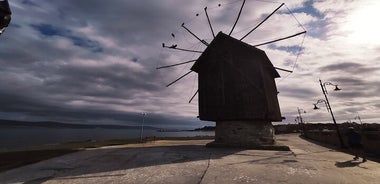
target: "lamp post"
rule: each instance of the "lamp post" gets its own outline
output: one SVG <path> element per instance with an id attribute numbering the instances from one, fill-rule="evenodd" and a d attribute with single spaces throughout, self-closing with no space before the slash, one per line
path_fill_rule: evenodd
<path id="1" fill-rule="evenodd" d="M 295 123 L 299 125 L 299 133 L 300 131 L 302 135 L 303 134 L 305 133 L 305 129 L 303 124 L 301 123 L 299 115 L 298 117 L 297 115 L 294 121 L 297 122 Z"/>
<path id="2" fill-rule="evenodd" d="M 363 124 L 359 115 L 358 113 L 357 116 L 354 118 L 355 120 L 358 119 L 360 123 L 360 130 L 363 131 Z"/>
<path id="3" fill-rule="evenodd" d="M 362 126 L 363 124 L 359 115 L 359 114 L 354 118 L 356 120 L 357 118 Z"/>
<path id="4" fill-rule="evenodd" d="M 332 117 L 333 122 L 336 129 L 340 144 L 341 148 L 345 148 L 345 147 L 340 131 L 335 119 L 334 115 L 332 110 L 327 96 L 328 93 L 326 87 L 328 85 L 336 86 L 335 87 L 334 91 L 338 91 L 342 89 L 338 88 L 338 85 L 334 84 L 330 82 L 326 82 L 322 83 L 322 82 L 319 78 L 320 85 L 323 93 L 325 97 L 325 100 L 318 100 L 317 103 L 314 104 L 314 110 L 319 109 L 317 106 L 318 103 L 320 103 L 324 102 L 328 111 L 329 111 Z"/>
<path id="5" fill-rule="evenodd" d="M 301 115 L 301 111 L 303 111 L 303 113 L 306 113 L 306 111 L 297 107 L 297 109 L 299 116 L 296 117 L 299 118 L 301 126 L 302 130 L 303 128 L 303 132 L 305 135 L 305 125 L 303 121 L 303 119 Z"/>
<path id="6" fill-rule="evenodd" d="M 303 111 L 303 113 L 306 113 L 306 111 L 297 107 L 298 112 L 301 124 L 302 123 L 304 123 L 301 115 L 301 111 Z"/>
<path id="7" fill-rule="evenodd" d="M 143 129 L 145 117 L 145 116 L 148 114 L 144 112 L 140 114 L 142 114 L 142 121 L 140 133 L 140 140 L 142 143 L 143 139 Z"/>

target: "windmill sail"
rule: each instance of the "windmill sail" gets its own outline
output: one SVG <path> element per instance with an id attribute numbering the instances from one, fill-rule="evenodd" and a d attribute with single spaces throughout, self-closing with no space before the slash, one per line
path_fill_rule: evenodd
<path id="1" fill-rule="evenodd" d="M 243 28 L 237 27 L 239 20 L 243 14 L 243 9 L 250 1 L 242 0 L 239 4 L 237 16 L 233 23 L 232 28 L 228 28 L 227 33 L 220 32 L 218 37 L 223 37 L 223 39 L 219 38 L 220 45 L 231 44 L 227 41 L 232 40 L 238 41 L 239 43 L 236 47 L 240 47 L 238 45 L 243 45 L 252 49 L 246 52 L 241 55 L 234 53 L 235 49 L 222 49 L 222 51 L 215 51 L 215 47 L 210 47 L 211 43 L 216 42 L 218 36 L 214 33 L 214 27 L 211 23 L 209 12 L 221 6 L 220 5 L 208 8 L 207 5 L 204 9 L 204 15 L 202 23 L 206 23 L 207 22 L 212 35 L 208 32 L 204 34 L 196 28 L 201 27 L 191 19 L 187 23 L 183 22 L 181 25 L 181 32 L 171 32 L 171 38 L 170 45 L 162 44 L 162 47 L 170 50 L 185 51 L 183 52 L 177 52 L 176 57 L 165 58 L 166 62 L 160 66 L 157 66 L 156 69 L 178 68 L 171 70 L 177 72 L 177 74 L 182 73 L 180 77 L 169 83 L 167 80 L 167 88 L 187 76 L 193 71 L 198 72 L 198 84 L 199 86 L 199 71 L 194 70 L 196 66 L 200 64 L 199 59 L 206 56 L 211 59 L 221 57 L 215 65 L 206 67 L 210 69 L 208 73 L 217 72 L 215 71 L 221 67 L 218 65 L 230 65 L 225 67 L 230 67 L 232 71 L 237 74 L 232 77 L 239 76 L 244 79 L 249 87 L 255 88 L 261 95 L 265 93 L 259 85 L 254 81 L 244 72 L 246 68 L 237 68 L 234 64 L 239 60 L 250 60 L 253 62 L 257 62 L 264 59 L 259 57 L 261 52 L 258 52 L 256 47 L 275 43 L 302 35 L 306 35 L 306 31 L 287 6 L 283 3 L 280 4 L 268 14 L 255 26 Z M 289 15 L 293 15 L 298 24 L 297 27 L 304 29 L 296 33 L 283 35 L 281 34 L 275 39 L 268 41 L 253 44 L 249 43 L 248 38 L 256 29 L 256 33 L 260 27 L 278 12 L 279 16 L 283 17 L 284 12 L 279 10 L 284 6 L 288 9 Z M 300 53 L 303 42 L 303 40 L 292 69 L 287 69 L 288 66 L 278 63 L 263 66 L 263 71 L 270 70 L 270 71 L 266 73 L 274 74 L 275 78 L 280 76 L 277 71 L 286 72 L 288 73 L 285 78 L 291 74 L 294 70 L 296 62 Z M 198 95 L 205 93 L 203 89 L 198 86 L 198 89 L 190 98 L 189 103 Z M 192 63 L 195 62 L 195 63 L 188 73 L 183 74 L 187 66 L 186 64 Z M 280 120 L 280 113 L 274 113 L 277 115 L 271 120 Z M 273 94 L 277 95 L 277 89 L 273 88 Z M 215 20 L 216 28 L 221 27 L 220 24 L 218 27 L 218 21 Z M 195 15 L 198 19 L 200 14 L 196 12 Z M 249 19 L 243 19 L 245 22 L 253 20 Z M 192 28 L 196 31 L 194 32 L 188 28 Z M 254 53 L 259 56 L 251 56 Z M 182 61 L 182 62 L 175 63 L 174 61 Z M 275 16 L 272 20 L 277 20 Z M 247 42 L 242 42 L 245 38 Z M 177 39 L 181 37 L 185 39 Z M 227 60 L 230 62 L 223 62 Z M 272 46 L 276 49 L 276 46 Z M 251 57 L 245 57 L 249 55 Z M 204 53 L 206 52 L 210 55 Z"/>

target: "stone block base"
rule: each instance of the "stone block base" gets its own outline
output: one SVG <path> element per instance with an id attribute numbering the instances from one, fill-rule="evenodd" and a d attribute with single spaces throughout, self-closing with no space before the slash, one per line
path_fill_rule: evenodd
<path id="1" fill-rule="evenodd" d="M 289 149 L 288 147 L 284 148 L 278 148 L 282 146 L 275 144 L 274 129 L 271 122 L 265 121 L 220 121 L 216 123 L 215 136 L 215 141 L 206 146 L 217 147 L 236 147 L 256 149 L 267 149 L 272 150 L 285 149 Z"/>

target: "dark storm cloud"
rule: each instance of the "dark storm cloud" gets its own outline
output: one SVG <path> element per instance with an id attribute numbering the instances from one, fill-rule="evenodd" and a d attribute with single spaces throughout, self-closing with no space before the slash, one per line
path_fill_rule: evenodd
<path id="1" fill-rule="evenodd" d="M 343 77 L 333 77 L 333 78 L 328 79 L 334 83 L 338 84 L 341 89 L 342 87 L 342 90 L 337 92 L 331 93 L 329 94 L 336 96 L 340 98 L 357 98 L 364 97 L 369 98 L 376 97 L 378 96 L 378 92 L 380 89 L 380 82 L 376 81 L 371 81 L 365 78 L 357 78 L 359 77 L 344 75 L 347 77 L 341 76 Z M 367 73 L 365 74 L 369 74 L 371 73 Z"/>
<path id="2" fill-rule="evenodd" d="M 50 75 L 56 75 L 61 76 L 46 81 L 46 86 L 50 92 L 54 92 L 65 91 L 65 93 L 78 94 L 92 96 L 98 96 L 126 98 L 131 97 L 132 90 L 143 90 L 152 91 L 160 89 L 160 84 L 145 79 L 153 79 L 157 74 L 153 72 L 145 73 L 140 73 L 139 71 L 135 71 L 125 66 L 115 64 L 114 65 L 99 67 L 77 66 L 62 66 Z M 108 89 L 104 91 L 97 88 L 97 85 Z"/>
<path id="3" fill-rule="evenodd" d="M 379 96 L 380 86 L 380 81 L 372 81 L 367 83 L 369 84 L 366 86 L 366 90 L 370 91 L 368 93 L 368 94 L 374 96 L 374 97 L 378 97 Z"/>
<path id="4" fill-rule="evenodd" d="M 15 68 L 24 70 L 28 70 L 34 64 L 43 61 L 52 63 L 58 60 L 67 60 L 79 54 L 74 52 L 82 51 L 80 47 L 64 48 L 61 47 L 51 40 L 46 38 L 42 38 L 36 33 L 29 29 L 29 25 L 24 25 L 19 28 L 15 28 L 11 30 L 9 34 L 4 36 L 0 38 L 1 42 L 8 43 L 5 45 L 1 45 L 0 53 L 1 57 L 0 59 L 0 63 L 7 68 Z M 84 51 L 80 53 L 84 56 Z"/>
<path id="5" fill-rule="evenodd" d="M 132 123 L 140 120 L 137 112 L 145 108 L 149 109 L 153 106 L 160 106 L 160 101 L 147 99 L 160 91 L 163 87 L 157 80 L 157 72 L 151 70 L 157 61 L 157 55 L 163 35 L 171 33 L 168 27 L 173 28 L 175 24 L 180 25 L 180 21 L 175 16 L 186 10 L 173 9 L 160 1 L 137 3 L 133 1 L 64 1 L 50 2 L 34 0 L 13 1 L 11 5 L 15 14 L 10 27 L 0 39 L 4 44 L 0 45 L 1 64 L 0 95 L 2 118 L 7 118 L 6 113 L 13 114 L 22 114 L 33 120 L 51 120 L 77 122 L 100 122 L 104 120 L 111 122 L 125 122 Z M 199 121 L 167 115 L 151 114 L 148 118 L 153 122 L 158 122 L 164 125 L 178 125 L 178 121 L 191 122 L 195 126 Z M 177 4 L 185 2 L 170 1 L 174 8 Z M 158 97 L 165 96 L 159 93 Z"/>
<path id="6" fill-rule="evenodd" d="M 373 72 L 379 70 L 379 68 L 375 67 L 368 67 L 368 66 L 357 63 L 351 62 L 343 62 L 345 63 L 334 64 L 328 65 L 320 68 L 319 70 L 322 72 L 328 72 L 332 71 L 343 72 L 354 74 L 359 73 L 364 73 Z"/>
<path id="7" fill-rule="evenodd" d="M 36 96 L 28 91 L 22 91 L 23 93 L 19 91 L 14 91 L 13 93 L 9 91 L 0 91 L 0 100 L 2 104 L 0 107 L 1 112 L 17 112 L 28 113 L 32 112 L 37 111 L 47 112 L 48 109 L 54 108 L 54 106 L 52 105 L 46 104 L 44 100 L 40 97 Z"/>
<path id="8" fill-rule="evenodd" d="M 358 91 L 351 90 L 347 91 L 343 91 L 338 93 L 339 92 L 332 94 L 331 92 L 331 96 L 335 96 L 342 99 L 352 99 L 361 97 L 365 97 L 366 96 L 366 92 L 364 91 Z"/>
<path id="9" fill-rule="evenodd" d="M 0 98 L 3 105 L 1 110 L 9 112 L 16 112 L 20 111 L 25 112 L 30 111 L 35 113 L 40 112 L 53 113 L 66 103 L 79 100 L 86 103 L 98 105 L 104 103 L 108 105 L 137 105 L 138 102 L 132 100 L 128 103 L 119 101 L 123 99 L 133 99 L 135 94 L 141 91 L 152 93 L 154 91 L 158 91 L 160 86 L 152 81 L 145 79 L 152 79 L 157 73 L 150 73 L 146 72 L 141 74 L 124 66 L 118 65 L 113 65 L 102 67 L 91 67 L 66 65 L 60 66 L 50 64 L 46 65 L 37 65 L 28 68 L 27 74 L 23 73 L 15 74 L 8 74 L 9 78 L 1 80 L 3 88 L 1 90 L 2 94 Z M 94 97 L 107 98 L 111 100 L 99 100 L 89 99 L 86 97 Z M 78 113 L 82 113 L 86 109 L 81 109 Z M 28 79 L 28 84 L 22 83 Z M 13 83 L 7 83 L 7 81 L 13 81 Z M 71 108 L 67 104 L 67 108 Z M 74 105 L 72 108 L 76 108 Z"/>
<path id="10" fill-rule="evenodd" d="M 353 76 L 349 78 L 348 76 L 346 77 L 335 77 L 328 79 L 331 81 L 336 81 L 340 83 L 340 87 L 342 85 L 351 85 L 360 86 L 365 84 L 365 80 L 357 78 L 353 78 L 355 77 Z"/>
<path id="11" fill-rule="evenodd" d="M 35 3 L 31 0 L 23 0 L 21 3 L 26 5 L 39 7 L 38 4 Z"/>
<path id="12" fill-rule="evenodd" d="M 167 28 L 172 26 L 174 23 L 180 25 L 180 20 L 175 17 L 181 15 L 181 11 L 186 11 L 186 2 L 180 1 L 170 1 L 171 6 L 167 6 L 168 1 L 164 2 L 158 1 L 141 2 L 119 0 L 111 1 L 96 0 L 88 1 L 84 1 L 68 0 L 70 1 L 58 2 L 54 2 L 62 14 L 61 18 L 70 24 L 81 19 L 84 26 L 92 26 L 101 34 L 114 39 L 121 46 L 142 45 L 159 43 L 162 35 L 171 33 Z M 181 5 L 185 7 L 183 9 L 174 8 Z"/>
<path id="13" fill-rule="evenodd" d="M 280 91 L 279 96 L 284 96 L 296 98 L 308 98 L 313 97 L 319 95 L 315 90 L 309 88 L 303 87 L 295 86 L 291 88 L 282 88 L 280 84 L 279 87 Z"/>
<path id="14" fill-rule="evenodd" d="M 41 96 L 38 100 L 36 96 L 28 96 L 26 93 L 23 97 L 17 94 L 4 93 L 0 92 L 0 100 L 3 104 L 0 108 L 1 112 L 13 113 L 14 112 L 21 113 L 27 116 L 27 121 L 43 121 L 48 120 L 72 123 L 87 123 L 91 124 L 98 123 L 103 124 L 107 123 L 133 125 L 139 125 L 141 121 L 141 113 L 127 112 L 122 112 L 93 107 L 81 108 L 76 108 L 57 103 L 45 104 L 47 103 L 41 99 L 45 98 Z M 149 113 L 146 117 L 145 124 L 147 125 L 165 128 L 170 127 L 189 127 L 187 128 L 201 127 L 202 123 L 191 118 L 186 118 L 167 115 Z M 191 124 L 188 122 L 194 122 Z M 0 119 L 5 117 L 0 117 Z"/>
<path id="15" fill-rule="evenodd" d="M 274 44 L 270 44 L 269 47 L 270 48 L 276 50 L 285 51 L 289 53 L 296 54 L 303 51 L 303 50 L 304 49 L 299 46 L 278 46 Z"/>
<path id="16" fill-rule="evenodd" d="M 374 105 L 376 108 L 380 108 L 380 102 Z"/>
<path id="17" fill-rule="evenodd" d="M 77 86 L 73 86 L 75 80 L 80 81 L 76 77 L 66 85 L 58 82 L 51 87 L 49 83 L 44 86 L 31 86 L 11 87 L 11 85 L 6 89 L 0 89 L 0 103 L 1 101 L 0 111 L 8 113 L 21 113 L 27 116 L 27 121 L 47 120 L 76 123 L 113 123 L 134 125 L 136 122 L 140 122 L 141 117 L 139 113 L 129 112 L 123 112 L 106 108 L 105 104 L 110 105 L 117 105 L 132 106 L 139 105 L 141 102 L 133 100 L 126 102 L 120 101 L 123 99 L 133 99 L 134 94 L 133 90 L 138 90 L 137 87 L 130 86 L 130 90 L 126 89 L 126 91 L 120 90 L 112 91 L 113 95 L 85 85 L 81 84 Z M 149 125 L 163 127 L 171 127 L 175 126 L 188 127 L 200 127 L 201 123 L 193 118 L 184 118 L 161 114 L 149 114 L 146 121 Z M 76 101 L 76 100 L 87 103 L 84 105 L 78 106 L 65 103 L 66 102 Z M 45 90 L 40 90 L 37 88 L 44 88 Z M 95 86 L 100 84 L 92 83 Z M 0 118 L 7 118 L 5 115 Z M 194 123 L 189 124 L 190 121 Z"/>
<path id="18" fill-rule="evenodd" d="M 380 102 L 380 101 L 370 101 L 362 102 L 355 100 L 351 100 L 353 101 L 339 102 L 332 102 L 333 107 L 336 111 L 338 113 L 342 114 L 346 114 L 349 116 L 355 115 L 358 113 L 362 112 L 369 111 L 372 109 L 377 108 L 377 107 Z M 338 108 L 341 110 L 337 111 L 339 110 L 334 108 L 336 107 L 344 107 L 342 108 Z"/>

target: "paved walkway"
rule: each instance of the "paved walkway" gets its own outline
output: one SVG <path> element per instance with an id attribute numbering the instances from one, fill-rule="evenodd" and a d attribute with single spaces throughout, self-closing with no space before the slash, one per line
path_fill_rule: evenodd
<path id="1" fill-rule="evenodd" d="M 345 153 L 339 152 L 311 143 L 300 138 L 295 134 L 277 136 L 278 141 L 289 146 L 292 151 L 270 151 L 210 148 L 203 146 L 211 140 L 169 141 L 158 141 L 150 143 L 107 147 L 87 150 L 59 157 L 0 173 L 0 183 L 134 183 L 138 184 L 145 183 L 185 183 L 196 184 L 200 183 L 207 184 L 256 183 L 306 183 L 311 184 L 316 183 L 331 184 L 340 183 L 380 183 L 380 163 L 370 161 L 363 163 L 352 160 L 352 156 Z"/>

